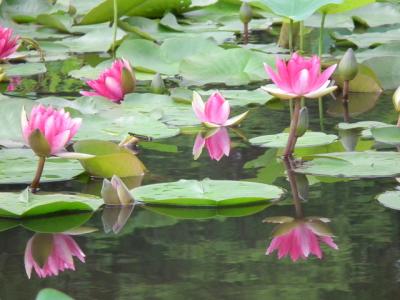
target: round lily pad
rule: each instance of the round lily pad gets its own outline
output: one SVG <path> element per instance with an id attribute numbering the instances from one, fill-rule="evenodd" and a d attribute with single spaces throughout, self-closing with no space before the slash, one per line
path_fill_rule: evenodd
<path id="1" fill-rule="evenodd" d="M 395 210 L 400 210 L 400 191 L 387 191 L 377 196 L 377 200 L 384 206 Z"/>
<path id="2" fill-rule="evenodd" d="M 336 135 L 321 133 L 323 132 L 313 132 L 309 131 L 311 132 L 306 132 L 303 136 L 298 139 L 296 144 L 296 148 L 304 148 L 331 144 L 337 140 L 337 136 Z M 272 148 L 282 148 L 286 147 L 287 142 L 289 133 L 278 133 L 280 134 L 268 135 L 261 136 L 254 138 L 250 139 L 249 142 L 254 145 L 263 147 Z"/>
<path id="3" fill-rule="evenodd" d="M 369 178 L 390 177 L 400 175 L 400 171 L 399 167 L 400 161 L 400 153 L 396 152 L 377 152 L 367 151 L 365 152 L 345 152 L 321 154 L 308 157 L 311 161 L 306 162 L 295 170 L 296 172 L 314 175 L 347 178 Z"/>
<path id="4" fill-rule="evenodd" d="M 216 180 L 205 179 L 201 181 L 193 180 L 182 180 L 175 182 L 162 183 L 143 186 L 136 188 L 131 191 L 135 199 L 148 204 L 184 206 L 209 207 L 222 206 L 241 205 L 266 201 L 280 198 L 284 192 L 281 188 L 271 185 L 242 181 Z"/>
<path id="5" fill-rule="evenodd" d="M 376 141 L 392 145 L 396 145 L 400 144 L 400 128 L 395 126 L 390 127 L 372 128 L 371 131 L 372 136 Z"/>
<path id="6" fill-rule="evenodd" d="M 60 193 L 55 194 L 47 193 L 41 193 L 33 194 L 27 189 L 19 193 L 7 192 L 0 193 L 0 217 L 19 218 L 33 217 L 59 213 L 70 213 L 94 211 L 98 209 L 103 204 L 103 200 L 100 198 L 92 195 L 73 193 L 64 194 Z"/>
<path id="7" fill-rule="evenodd" d="M 34 177 L 38 163 L 38 159 L 31 149 L 0 149 L 0 184 L 30 183 Z M 77 160 L 68 160 L 55 157 L 47 158 L 41 179 L 41 182 L 51 182 L 68 180 L 83 172 L 83 170 L 80 164 Z"/>

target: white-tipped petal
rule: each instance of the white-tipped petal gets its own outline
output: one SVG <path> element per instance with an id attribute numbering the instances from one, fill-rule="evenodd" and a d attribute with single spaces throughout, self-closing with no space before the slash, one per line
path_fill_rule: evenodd
<path id="1" fill-rule="evenodd" d="M 212 128 L 216 128 L 221 127 L 221 125 L 209 122 L 203 122 L 203 124 L 205 127 Z"/>
<path id="2" fill-rule="evenodd" d="M 128 189 L 125 184 L 118 176 L 114 175 L 111 180 L 111 184 L 116 188 L 119 199 L 121 205 L 129 205 L 133 203 L 134 201 L 133 197 L 130 193 Z"/>
<path id="3" fill-rule="evenodd" d="M 331 93 L 337 89 L 337 86 L 332 86 L 326 87 L 322 86 L 322 87 L 315 91 L 304 95 L 307 98 L 319 98 L 326 95 Z"/>
<path id="4" fill-rule="evenodd" d="M 294 98 L 299 97 L 298 95 L 284 91 L 276 86 L 277 85 L 268 85 L 261 87 L 261 89 L 278 98 L 285 100 L 289 100 Z"/>
<path id="5" fill-rule="evenodd" d="M 237 116 L 233 117 L 229 119 L 225 122 L 224 126 L 233 126 L 238 124 L 246 117 L 249 112 L 250 111 L 247 111 Z"/>
<path id="6" fill-rule="evenodd" d="M 83 160 L 93 158 L 96 156 L 94 155 L 84 153 L 72 152 L 65 151 L 61 151 L 54 154 L 54 156 L 60 157 L 63 158 L 72 159 L 76 159 Z"/>
<path id="7" fill-rule="evenodd" d="M 101 195 L 105 204 L 108 205 L 120 205 L 120 202 L 118 194 L 116 189 L 112 186 L 111 182 L 107 179 L 104 179 L 101 191 Z"/>

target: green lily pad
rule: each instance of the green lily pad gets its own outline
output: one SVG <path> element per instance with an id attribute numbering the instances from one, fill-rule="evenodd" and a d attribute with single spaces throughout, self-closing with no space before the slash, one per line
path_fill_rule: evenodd
<path id="1" fill-rule="evenodd" d="M 360 122 L 350 123 L 345 123 L 343 122 L 338 124 L 338 129 L 343 130 L 362 129 L 369 129 L 377 127 L 382 127 L 393 126 L 393 125 L 377 121 L 358 121 Z"/>
<path id="2" fill-rule="evenodd" d="M 378 93 L 382 91 L 381 85 L 376 75 L 370 67 L 360 64 L 358 66 L 358 72 L 355 78 L 350 81 L 349 90 L 351 92 L 355 92 L 364 94 L 369 93 Z M 338 84 L 341 88 L 343 85 L 343 79 L 335 72 L 334 79 Z"/>
<path id="3" fill-rule="evenodd" d="M 340 4 L 343 0 L 295 0 L 297 1 L 289 0 L 260 0 L 256 1 L 265 5 L 277 15 L 289 18 L 295 21 L 302 21 L 306 19 L 312 15 L 316 11 L 325 5 L 330 4 Z"/>
<path id="4" fill-rule="evenodd" d="M 138 157 L 129 150 L 123 147 L 120 147 L 116 144 L 111 142 L 98 140 L 84 140 L 78 142 L 73 145 L 74 150 L 78 152 L 96 155 L 96 157 L 80 161 L 85 170 L 91 175 L 93 176 L 109 178 L 115 175 L 120 177 L 141 176 L 145 172 L 145 167 Z"/>
<path id="5" fill-rule="evenodd" d="M 301 137 L 297 139 L 296 148 L 304 148 L 325 145 L 331 144 L 337 140 L 337 135 L 328 134 L 330 135 L 320 132 L 314 132 L 308 131 Z M 253 145 L 269 148 L 282 148 L 286 147 L 287 142 L 289 134 L 285 132 L 277 134 L 270 135 L 266 135 L 253 138 L 248 141 Z"/>
<path id="6" fill-rule="evenodd" d="M 365 152 L 346 152 L 322 154 L 306 157 L 307 159 L 311 159 L 311 161 L 306 162 L 295 170 L 297 172 L 307 174 L 323 176 L 327 176 L 345 178 L 369 178 L 390 177 L 400 175 L 400 170 L 398 166 L 400 163 L 400 153 L 394 152 L 377 152 L 367 151 Z"/>
<path id="7" fill-rule="evenodd" d="M 9 65 L 5 65 L 3 66 L 7 75 L 7 76 L 11 77 L 12 76 L 30 76 L 44 73 L 47 71 L 46 67 L 44 63 L 21 63 L 19 64 Z"/>
<path id="8" fill-rule="evenodd" d="M 97 210 L 103 203 L 102 199 L 93 195 L 81 194 L 75 194 L 71 193 L 67 194 L 60 194 L 42 193 L 32 194 L 28 188 L 19 193 L 5 192 L 0 193 L 0 217 L 17 218 L 26 218 L 58 213 L 65 213 L 88 212 Z"/>
<path id="9" fill-rule="evenodd" d="M 393 145 L 399 145 L 400 143 L 400 128 L 395 126 L 391 126 L 393 127 L 389 127 L 373 128 L 371 129 L 371 133 L 374 139 L 379 142 L 388 144 Z"/>
<path id="10" fill-rule="evenodd" d="M 377 200 L 384 206 L 388 208 L 396 210 L 400 210 L 400 191 L 387 191 L 377 196 Z"/>
<path id="11" fill-rule="evenodd" d="M 31 149 L 0 149 L 0 184 L 30 183 L 34 177 L 38 163 L 38 159 Z M 78 161 L 63 159 L 55 157 L 50 158 L 46 159 L 44 170 L 41 178 L 41 182 L 51 182 L 68 180 L 78 175 L 84 171 Z"/>
<path id="12" fill-rule="evenodd" d="M 42 289 L 38 294 L 36 298 L 36 300 L 55 300 L 53 299 L 62 300 L 73 300 L 73 298 L 55 289 L 49 288 L 44 288 L 46 289 Z"/>
<path id="13" fill-rule="evenodd" d="M 375 2 L 375 0 L 342 0 L 342 3 L 334 4 L 330 4 L 326 5 L 319 9 L 320 13 L 330 14 L 334 14 L 341 13 L 355 9 Z"/>
<path id="14" fill-rule="evenodd" d="M 364 64 L 370 67 L 375 73 L 381 82 L 384 89 L 394 89 L 398 87 L 400 79 L 400 56 L 381 56 L 375 57 L 364 61 Z M 400 33 L 400 29 L 395 33 L 396 37 L 399 37 Z"/>
<path id="15" fill-rule="evenodd" d="M 360 93 L 350 93 L 349 96 L 348 108 L 350 116 L 357 116 L 361 114 L 369 111 L 373 109 L 377 103 L 380 95 L 380 93 Z M 340 98 L 336 101 L 330 101 L 328 105 L 327 113 L 331 116 L 338 117 L 343 117 L 344 113 L 344 107 Z"/>
<path id="16" fill-rule="evenodd" d="M 131 191 L 135 199 L 143 202 L 147 204 L 169 205 L 180 206 L 220 206 L 243 205 L 251 203 L 264 202 L 267 200 L 277 199 L 281 197 L 284 191 L 276 186 L 258 183 L 241 181 L 217 180 L 212 180 L 206 179 L 202 181 L 192 180 L 182 180 L 175 182 L 164 183 L 147 185 L 136 188 Z"/>
<path id="17" fill-rule="evenodd" d="M 143 207 L 152 212 L 168 216 L 179 219 L 205 219 L 223 217 L 242 217 L 250 215 L 255 214 L 264 210 L 268 207 L 272 205 L 271 203 L 266 204 L 265 203 L 259 204 L 247 206 L 220 207 L 212 208 L 205 208 L 171 207 L 165 206 L 147 205 Z"/>

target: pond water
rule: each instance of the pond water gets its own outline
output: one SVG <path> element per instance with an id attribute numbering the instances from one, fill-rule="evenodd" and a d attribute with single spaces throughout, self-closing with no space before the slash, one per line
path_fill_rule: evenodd
<path id="1" fill-rule="evenodd" d="M 28 280 L 24 266 L 24 250 L 33 233 L 21 227 L 16 227 L 0 233 L 0 299 L 31 299 L 42 288 L 49 287 L 58 289 L 77 299 L 326 299 L 398 299 L 400 295 L 400 221 L 398 212 L 383 207 L 375 198 L 379 193 L 395 189 L 398 183 L 395 178 L 378 179 L 317 181 L 310 177 L 308 191 L 302 205 L 306 217 L 316 216 L 331 219 L 330 225 L 338 251 L 322 244 L 323 256 L 321 260 L 313 256 L 293 263 L 289 257 L 278 259 L 276 253 L 265 255 L 275 225 L 261 222 L 268 216 L 293 216 L 295 212 L 290 192 L 284 198 L 272 205 L 260 205 L 237 212 L 218 210 L 185 210 L 172 212 L 158 207 L 136 206 L 119 234 L 104 233 L 107 215 L 105 210 L 98 211 L 85 225 L 96 228 L 95 232 L 73 237 L 86 256 L 85 264 L 75 260 L 76 271 L 67 270 L 54 277 L 41 279 L 34 275 Z M 241 135 L 230 131 L 233 146 L 230 155 L 219 162 L 210 160 L 205 149 L 197 161 L 193 161 L 192 150 L 195 135 L 185 135 L 159 141 L 158 142 L 178 146 L 178 153 L 169 153 L 141 148 L 139 156 L 150 172 L 145 175 L 141 183 L 146 184 L 187 179 L 218 179 L 247 180 L 278 185 L 291 191 L 282 166 L 265 156 L 269 149 L 253 147 L 242 137 L 250 138 L 262 134 L 281 132 L 287 126 L 288 109 L 277 104 L 251 107 L 252 117 L 240 127 Z M 387 92 L 371 103 L 369 111 L 354 116 L 351 120 L 374 120 L 393 123 L 397 117 L 391 108 L 391 93 Z M 42 185 L 48 191 L 64 190 L 100 194 L 101 180 L 76 179 L 66 182 Z M 311 129 L 320 130 L 317 100 L 308 103 L 310 111 Z M 60 83 L 57 88 L 64 96 L 72 95 L 79 87 L 78 80 Z M 330 116 L 325 112 L 324 126 L 327 133 L 336 133 L 335 125 L 343 119 L 340 115 Z M 325 111 L 335 111 L 333 100 L 325 99 Z M 8 185 L 3 190 L 19 190 L 22 186 Z M 132 185 L 139 184 L 141 180 L 132 180 Z M 170 214 L 181 215 L 177 219 Z"/>

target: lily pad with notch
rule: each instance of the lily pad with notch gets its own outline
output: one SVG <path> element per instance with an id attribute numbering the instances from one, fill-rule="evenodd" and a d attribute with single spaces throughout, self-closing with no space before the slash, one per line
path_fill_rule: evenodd
<path id="1" fill-rule="evenodd" d="M 332 134 L 326 134 L 322 132 L 314 132 L 308 131 L 301 137 L 297 139 L 296 148 L 304 148 L 331 144 L 337 140 L 337 136 Z M 248 141 L 253 145 L 269 148 L 283 148 L 286 146 L 289 134 L 285 132 L 277 134 L 270 135 L 266 135 L 253 138 Z"/>

